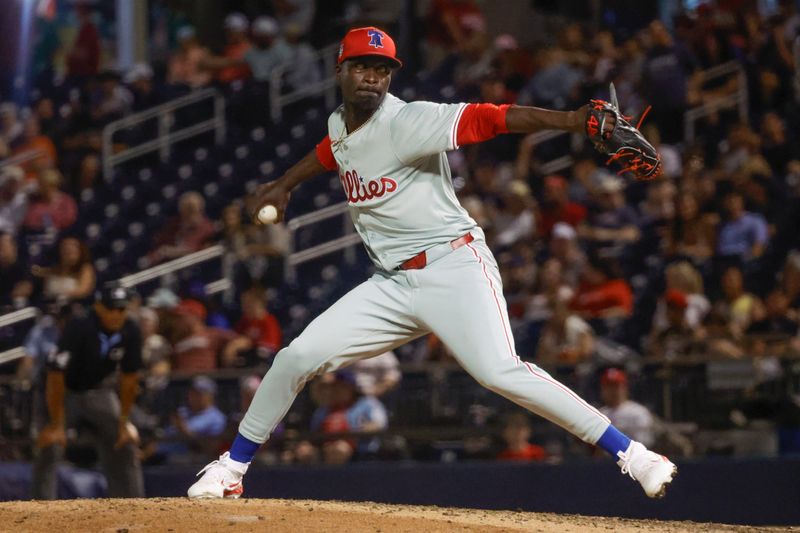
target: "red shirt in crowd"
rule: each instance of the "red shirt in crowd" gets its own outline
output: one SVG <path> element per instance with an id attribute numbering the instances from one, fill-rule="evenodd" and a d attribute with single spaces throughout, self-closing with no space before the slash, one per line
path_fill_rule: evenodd
<path id="1" fill-rule="evenodd" d="M 622 308 L 628 316 L 633 310 L 633 295 L 630 287 L 623 279 L 613 279 L 597 285 L 592 285 L 582 281 L 571 304 L 571 309 L 579 313 L 594 316 L 600 316 L 603 312 L 613 308 Z"/>
<path id="2" fill-rule="evenodd" d="M 53 194 L 52 198 L 48 201 L 43 197 L 39 196 L 35 197 L 29 205 L 22 225 L 27 229 L 34 230 L 44 230 L 48 224 L 48 220 L 58 230 L 62 230 L 67 228 L 75 222 L 77 215 L 77 205 L 74 199 L 64 192 L 58 191 Z"/>
<path id="3" fill-rule="evenodd" d="M 253 343 L 259 347 L 267 348 L 274 353 L 280 349 L 282 340 L 282 332 L 279 324 L 276 318 L 267 312 L 262 318 L 255 318 L 243 316 L 237 324 L 235 328 L 236 332 L 250 339 Z"/>
<path id="4" fill-rule="evenodd" d="M 521 461 L 540 461 L 545 459 L 547 455 L 545 450 L 540 446 L 529 443 L 526 446 L 519 450 L 515 450 L 507 449 L 499 453 L 497 457 L 498 460 Z"/>
<path id="5" fill-rule="evenodd" d="M 87 76 L 97 74 L 100 61 L 100 38 L 96 27 L 93 24 L 89 23 L 81 26 L 72 50 L 69 55 L 67 61 L 69 75 L 74 75 Z"/>
<path id="6" fill-rule="evenodd" d="M 563 208 L 558 210 L 550 209 L 541 209 L 540 228 L 542 236 L 549 239 L 555 224 L 559 222 L 563 222 L 568 224 L 574 228 L 587 217 L 587 209 L 582 205 L 572 202 L 568 202 Z"/>

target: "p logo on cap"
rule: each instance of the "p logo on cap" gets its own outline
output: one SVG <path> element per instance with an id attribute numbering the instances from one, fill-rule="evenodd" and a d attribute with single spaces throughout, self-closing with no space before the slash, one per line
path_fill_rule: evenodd
<path id="1" fill-rule="evenodd" d="M 402 62 L 396 57 L 396 46 L 394 41 L 389 34 L 375 27 L 364 27 L 350 30 L 341 41 L 337 63 L 339 64 L 348 59 L 356 57 L 371 56 L 380 56 L 388 59 L 397 67 L 402 66 Z"/>

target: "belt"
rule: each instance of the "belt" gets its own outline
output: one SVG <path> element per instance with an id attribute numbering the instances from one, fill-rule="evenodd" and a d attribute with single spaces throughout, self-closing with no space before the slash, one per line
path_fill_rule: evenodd
<path id="1" fill-rule="evenodd" d="M 452 241 L 431 247 L 427 250 L 421 252 L 415 256 L 401 264 L 398 268 L 400 270 L 406 270 L 423 269 L 429 264 L 449 253 L 473 241 L 475 237 L 468 233 Z"/>

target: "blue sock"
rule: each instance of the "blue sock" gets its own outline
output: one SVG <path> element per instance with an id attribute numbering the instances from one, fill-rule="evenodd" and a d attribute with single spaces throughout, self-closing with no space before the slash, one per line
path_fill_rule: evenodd
<path id="1" fill-rule="evenodd" d="M 261 443 L 254 442 L 246 438 L 237 432 L 237 434 L 230 450 L 230 458 L 238 462 L 245 463 L 250 463 L 261 445 Z"/>
<path id="2" fill-rule="evenodd" d="M 617 429 L 612 425 L 609 425 L 606 430 L 597 442 L 597 445 L 610 454 L 614 459 L 618 459 L 617 453 L 620 451 L 625 452 L 631 443 L 631 439 Z"/>

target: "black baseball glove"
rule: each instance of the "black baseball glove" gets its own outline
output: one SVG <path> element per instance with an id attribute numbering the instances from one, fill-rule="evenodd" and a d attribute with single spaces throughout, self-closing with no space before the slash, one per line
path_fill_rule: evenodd
<path id="1" fill-rule="evenodd" d="M 649 107 L 645 110 L 636 127 L 632 126 L 629 121 L 631 117 L 623 116 L 619 109 L 613 82 L 610 86 L 611 102 L 600 100 L 591 100 L 588 108 L 585 125 L 587 135 L 598 151 L 610 156 L 606 164 L 617 161 L 624 167 L 620 173 L 629 171 L 633 173 L 637 179 L 644 180 L 654 179 L 662 174 L 661 158 L 657 151 L 644 137 L 638 129 L 650 109 Z"/>

